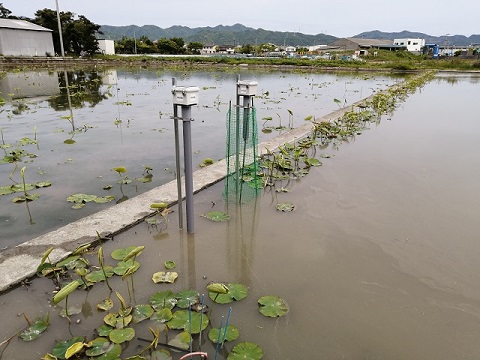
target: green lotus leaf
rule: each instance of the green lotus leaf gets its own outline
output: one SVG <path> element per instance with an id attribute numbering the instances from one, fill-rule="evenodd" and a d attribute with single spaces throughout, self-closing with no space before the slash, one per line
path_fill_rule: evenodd
<path id="1" fill-rule="evenodd" d="M 125 167 L 121 166 L 122 167 L 117 167 L 113 168 L 113 170 L 119 173 L 123 173 L 127 172 L 127 169 Z"/>
<path id="2" fill-rule="evenodd" d="M 36 188 L 50 187 L 52 184 L 52 183 L 48 181 L 45 181 L 41 182 L 36 182 L 35 185 Z"/>
<path id="3" fill-rule="evenodd" d="M 248 290 L 245 285 L 233 283 L 235 284 L 227 284 L 228 292 L 225 294 L 220 294 L 209 292 L 209 296 L 213 301 L 217 303 L 224 304 L 230 303 L 234 301 L 239 301 L 245 298 L 248 294 Z"/>
<path id="4" fill-rule="evenodd" d="M 69 145 L 77 143 L 76 142 L 76 141 L 72 139 L 68 139 L 64 140 L 64 143 Z"/>
<path id="5" fill-rule="evenodd" d="M 109 314 L 105 315 L 103 319 L 105 323 L 106 324 L 112 327 L 116 327 L 117 322 L 119 317 L 118 313 L 107 313 Z"/>
<path id="6" fill-rule="evenodd" d="M 219 331 L 220 333 L 220 341 L 222 341 L 224 336 L 225 336 L 225 342 L 226 341 L 232 341 L 236 340 L 239 336 L 239 332 L 237 328 L 236 327 L 232 325 L 228 325 L 227 331 L 225 335 L 225 327 L 220 328 L 213 328 L 209 331 L 208 336 L 210 340 L 214 343 L 217 343 L 217 341 L 219 337 Z"/>
<path id="7" fill-rule="evenodd" d="M 152 279 L 154 283 L 173 283 L 176 279 L 178 277 L 178 273 L 176 272 L 165 272 L 161 271 L 153 274 Z"/>
<path id="8" fill-rule="evenodd" d="M 65 267 L 69 270 L 73 270 L 76 266 L 77 260 L 81 258 L 80 257 L 79 255 L 74 255 L 76 256 L 70 256 L 63 260 L 57 263 L 56 266 L 62 268 L 60 267 Z"/>
<path id="9" fill-rule="evenodd" d="M 140 322 L 149 318 L 154 314 L 154 310 L 152 306 L 147 304 L 139 304 L 141 305 L 137 305 L 133 308 L 132 317 L 133 315 L 132 323 L 135 324 Z"/>
<path id="10" fill-rule="evenodd" d="M 258 360 L 262 359 L 264 354 L 263 350 L 257 344 L 249 342 L 243 342 L 234 346 L 232 350 L 229 354 L 227 359 L 230 360 L 242 360 L 240 359 Z"/>
<path id="11" fill-rule="evenodd" d="M 84 203 L 79 203 L 74 205 L 71 207 L 71 208 L 75 210 L 83 208 L 85 205 Z"/>
<path id="12" fill-rule="evenodd" d="M 159 349 L 161 350 L 157 350 L 153 351 L 150 355 L 145 356 L 145 360 L 172 360 L 172 356 L 170 352 L 168 350 L 164 349 Z"/>
<path id="13" fill-rule="evenodd" d="M 120 359 L 120 355 L 122 351 L 122 349 L 121 345 L 117 344 L 110 344 L 110 345 L 107 351 L 103 354 L 97 357 L 95 357 L 95 360 L 116 360 Z"/>
<path id="14" fill-rule="evenodd" d="M 106 185 L 101 189 L 106 190 L 110 190 L 114 187 L 111 185 Z"/>
<path id="15" fill-rule="evenodd" d="M 106 298 L 96 306 L 97 310 L 102 311 L 106 311 L 110 310 L 113 306 L 113 302 L 110 298 Z"/>
<path id="16" fill-rule="evenodd" d="M 41 196 L 37 194 L 27 194 L 26 196 L 14 197 L 16 198 L 12 199 L 12 202 L 17 203 L 19 203 L 27 201 L 32 201 L 36 200 Z"/>
<path id="17" fill-rule="evenodd" d="M 322 164 L 318 159 L 314 158 L 310 158 L 305 160 L 306 165 L 311 166 L 321 166 Z"/>
<path id="18" fill-rule="evenodd" d="M 189 307 L 194 305 L 199 302 L 199 296 L 197 291 L 195 290 L 187 290 L 179 292 L 175 295 L 178 301 L 177 304 L 178 307 L 185 309 Z"/>
<path id="19" fill-rule="evenodd" d="M 2 195 L 6 195 L 14 193 L 15 191 L 13 190 L 11 185 L 7 186 L 4 186 L 0 187 L 0 196 Z"/>
<path id="20" fill-rule="evenodd" d="M 110 332 L 109 337 L 109 338 L 113 343 L 118 344 L 124 343 L 124 342 L 132 340 L 135 336 L 135 330 L 132 328 L 123 328 L 121 329 L 115 329 Z"/>
<path id="21" fill-rule="evenodd" d="M 175 268 L 176 265 L 174 261 L 170 260 L 166 261 L 165 261 L 164 265 L 166 269 L 170 270 L 174 268 Z"/>
<path id="22" fill-rule="evenodd" d="M 162 292 L 158 292 L 154 294 L 150 297 L 150 303 L 154 309 L 158 311 L 159 310 L 166 308 L 170 309 L 170 310 L 174 308 L 177 302 L 177 299 L 175 298 L 175 294 L 170 290 Z"/>
<path id="23" fill-rule="evenodd" d="M 85 277 L 87 281 L 94 283 L 105 281 L 105 275 L 106 273 L 106 275 L 109 279 L 114 274 L 113 267 L 111 266 L 105 266 L 103 269 L 92 272 L 86 275 Z M 104 270 L 105 272 L 105 274 L 104 274 Z"/>
<path id="24" fill-rule="evenodd" d="M 201 215 L 213 221 L 218 222 L 225 222 L 229 220 L 230 219 L 230 215 L 227 214 L 227 213 L 219 211 L 212 211 L 204 215 Z"/>
<path id="25" fill-rule="evenodd" d="M 102 324 L 101 326 L 97 328 L 97 332 L 99 336 L 108 336 L 109 334 L 113 329 L 114 328 L 106 324 Z"/>
<path id="26" fill-rule="evenodd" d="M 69 340 L 57 342 L 51 353 L 54 356 L 58 359 L 66 359 L 65 355 L 68 348 L 74 344 L 78 342 L 83 342 L 85 338 L 81 337 L 75 337 Z"/>
<path id="27" fill-rule="evenodd" d="M 218 294 L 224 294 L 228 293 L 228 288 L 225 284 L 221 283 L 209 283 L 206 288 L 210 292 Z"/>
<path id="28" fill-rule="evenodd" d="M 131 274 L 138 270 L 139 266 L 140 268 L 140 263 L 137 261 L 135 261 L 131 259 L 125 262 L 121 260 L 113 270 L 116 275 L 123 276 L 127 271 Z"/>
<path id="29" fill-rule="evenodd" d="M 286 212 L 291 212 L 295 210 L 295 205 L 291 203 L 286 203 L 286 202 L 284 203 L 279 203 L 276 205 L 276 209 L 279 211 Z"/>
<path id="30" fill-rule="evenodd" d="M 179 334 L 173 339 L 168 342 L 168 345 L 172 346 L 186 350 L 190 347 L 191 337 L 189 333 L 185 331 Z"/>
<path id="31" fill-rule="evenodd" d="M 111 343 L 110 342 L 107 338 L 102 337 L 98 337 L 87 343 L 86 346 L 88 348 L 85 352 L 86 356 L 93 357 L 101 355 L 107 352 L 110 347 Z"/>
<path id="32" fill-rule="evenodd" d="M 115 197 L 110 195 L 108 196 L 102 197 L 98 197 L 94 199 L 94 202 L 97 203 L 105 203 L 110 202 L 116 199 L 115 198 Z"/>
<path id="33" fill-rule="evenodd" d="M 59 360 L 56 357 L 51 354 L 47 353 L 48 354 L 44 355 L 45 356 L 40 359 L 42 360 Z"/>
<path id="34" fill-rule="evenodd" d="M 155 312 L 151 317 L 150 319 L 161 323 L 165 323 L 171 320 L 173 316 L 171 309 L 165 308 Z"/>
<path id="35" fill-rule="evenodd" d="M 39 338 L 42 333 L 47 329 L 49 325 L 49 320 L 47 315 L 46 317 L 42 318 L 37 318 L 35 322 L 32 324 L 26 329 L 19 334 L 20 339 L 24 341 L 31 341 L 36 339 Z"/>
<path id="36" fill-rule="evenodd" d="M 281 298 L 277 296 L 262 296 L 258 301 L 259 306 L 259 310 L 264 316 L 271 317 L 278 317 L 286 315 L 288 312 L 288 306 L 285 301 Z"/>
<path id="37" fill-rule="evenodd" d="M 68 313 L 67 310 L 64 308 L 62 308 L 59 313 L 59 317 L 60 316 L 64 318 L 67 318 L 72 315 L 76 315 L 81 313 L 82 312 L 82 308 L 74 305 L 75 306 L 68 307 Z"/>
<path id="38" fill-rule="evenodd" d="M 194 312 L 190 312 L 186 310 L 177 310 L 173 315 L 172 319 L 167 322 L 167 326 L 172 329 L 183 330 L 190 332 L 190 326 L 191 328 L 191 333 L 196 334 L 200 332 L 200 320 L 202 315 L 202 331 L 207 327 L 209 323 L 209 319 L 205 314 L 201 315 L 200 313 Z M 191 316 L 191 326 L 189 319 Z"/>
<path id="39" fill-rule="evenodd" d="M 118 260 L 118 261 L 122 260 L 132 251 L 137 247 L 135 246 L 130 246 L 130 247 L 118 249 L 114 250 L 111 254 L 111 256 L 114 260 Z"/>
<path id="40" fill-rule="evenodd" d="M 68 202 L 79 203 L 85 203 L 93 201 L 98 197 L 95 195 L 90 195 L 78 193 L 79 194 L 74 194 L 66 198 Z"/>
<path id="41" fill-rule="evenodd" d="M 27 184 L 23 185 L 25 184 L 16 184 L 11 186 L 11 189 L 15 192 L 24 192 L 29 191 L 34 189 L 36 187 L 32 184 L 25 183 Z"/>

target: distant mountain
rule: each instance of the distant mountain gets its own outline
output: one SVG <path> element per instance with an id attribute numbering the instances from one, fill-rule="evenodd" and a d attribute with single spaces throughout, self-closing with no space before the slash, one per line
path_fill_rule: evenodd
<path id="1" fill-rule="evenodd" d="M 105 34 L 101 37 L 114 40 L 118 40 L 125 36 L 129 38 L 145 36 L 152 40 L 163 38 L 181 37 L 187 42 L 195 42 L 231 45 L 237 45 L 271 43 L 278 45 L 304 46 L 326 44 L 330 43 L 337 39 L 336 37 L 324 34 L 310 35 L 294 32 L 286 32 L 272 31 L 261 29 L 255 29 L 239 24 L 229 26 L 220 25 L 213 27 L 207 27 L 191 28 L 183 26 L 174 26 L 164 29 L 154 25 L 136 26 L 137 25 L 123 26 L 118 26 L 102 25 L 100 30 Z"/>
<path id="2" fill-rule="evenodd" d="M 452 35 L 434 36 L 423 33 L 417 32 L 404 31 L 400 32 L 384 32 L 377 30 L 373 30 L 375 31 L 363 32 L 352 37 L 357 38 L 382 39 L 394 40 L 396 38 L 422 38 L 426 40 L 426 43 L 435 43 L 441 45 L 452 45 L 467 46 L 475 43 L 476 44 L 480 43 L 480 34 L 467 37 L 463 35 Z"/>

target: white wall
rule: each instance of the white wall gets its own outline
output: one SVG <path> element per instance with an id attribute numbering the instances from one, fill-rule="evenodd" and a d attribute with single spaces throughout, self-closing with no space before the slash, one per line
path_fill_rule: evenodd
<path id="1" fill-rule="evenodd" d="M 115 52 L 114 41 L 112 40 L 100 39 L 102 40 L 98 40 L 98 42 L 99 48 L 101 53 L 107 55 L 111 55 L 115 54 Z"/>
<path id="2" fill-rule="evenodd" d="M 1 28 L 0 31 L 0 54 L 7 56 L 44 56 L 48 55 L 53 56 L 55 55 L 54 51 L 52 35 L 50 31 L 37 31 L 17 29 Z"/>
<path id="3" fill-rule="evenodd" d="M 425 39 L 415 38 L 406 38 L 402 39 L 394 39 L 394 43 L 395 45 L 406 46 L 407 50 L 411 52 L 421 52 L 422 49 L 425 44 Z"/>

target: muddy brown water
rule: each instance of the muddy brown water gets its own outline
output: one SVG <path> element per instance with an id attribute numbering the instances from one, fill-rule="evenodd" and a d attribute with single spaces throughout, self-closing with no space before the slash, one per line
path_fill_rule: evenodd
<path id="1" fill-rule="evenodd" d="M 147 246 L 139 259 L 142 265 L 135 275 L 135 297 L 137 303 L 145 303 L 153 292 L 169 289 L 176 291 L 191 288 L 204 292 L 208 281 L 240 282 L 249 287 L 249 297 L 232 305 L 232 322 L 241 332 L 239 341 L 252 341 L 263 347 L 266 359 L 477 359 L 480 355 L 480 249 L 478 215 L 480 211 L 480 186 L 478 180 L 480 169 L 480 119 L 474 105 L 480 96 L 480 77 L 442 75 L 412 96 L 390 116 L 384 117 L 381 123 L 346 143 L 321 151 L 333 155 L 307 177 L 284 184 L 293 190 L 289 193 L 266 192 L 255 201 L 240 207 L 224 204 L 222 197 L 223 184 L 219 183 L 195 196 L 196 220 L 195 234 L 189 235 L 177 230 L 176 213 L 171 214 L 168 229 L 161 234 L 144 224 L 132 228 L 104 245 L 106 255 L 113 249 L 133 244 Z M 95 304 L 109 294 L 105 286 L 89 293 L 77 291 L 68 303 L 83 306 L 84 312 L 71 318 L 82 320 L 69 326 L 48 304 L 53 286 L 49 280 L 38 279 L 28 288 L 19 288 L 0 297 L 3 313 L 0 339 L 4 339 L 26 324 L 18 313 L 24 312 L 32 316 L 50 311 L 53 324 L 39 340 L 29 343 L 13 340 L 3 353 L 2 359 L 38 359 L 52 348 L 55 339 L 68 339 L 68 333 L 92 337 L 92 329 L 102 324 L 101 316 L 95 316 Z M 262 295 L 277 295 L 287 300 L 290 310 L 287 316 L 276 319 L 264 318 L 257 310 L 256 300 Z M 154 285 L 150 279 L 152 273 L 162 270 L 164 261 L 170 259 L 176 261 L 179 278 L 174 285 Z M 227 223 L 214 223 L 200 216 L 210 210 L 228 211 L 233 218 Z M 221 315 L 227 315 L 228 305 L 215 305 L 212 310 L 212 324 L 218 327 Z M 293 213 L 280 213 L 275 210 L 275 203 L 291 200 L 297 207 Z M 119 280 L 113 285 L 126 295 L 126 285 Z M 135 342 L 124 353 L 134 354 L 136 347 Z M 202 347 L 213 354 L 209 340 Z"/>

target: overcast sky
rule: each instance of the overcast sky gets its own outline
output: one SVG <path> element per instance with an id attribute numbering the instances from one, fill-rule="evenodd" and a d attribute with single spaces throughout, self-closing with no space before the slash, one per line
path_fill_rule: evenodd
<path id="1" fill-rule="evenodd" d="M 338 0 L 334 1 L 306 0 L 289 1 L 281 0 L 245 0 L 241 1 L 223 0 L 176 0 L 172 1 L 160 0 L 58 0 L 60 11 L 70 11 L 78 15 L 83 15 L 93 22 L 100 25 L 155 25 L 165 28 L 175 25 L 194 27 L 241 24 L 254 28 L 262 28 L 267 30 L 301 32 L 307 34 L 323 33 L 339 37 L 350 37 L 365 31 L 378 30 L 388 32 L 396 32 L 404 30 L 420 32 L 435 36 L 450 35 L 465 35 L 480 34 L 480 0 L 405 0 L 401 1 L 381 0 Z M 6 8 L 10 9 L 14 15 L 32 17 L 36 10 L 46 8 L 55 9 L 55 0 L 0 0 Z"/>

